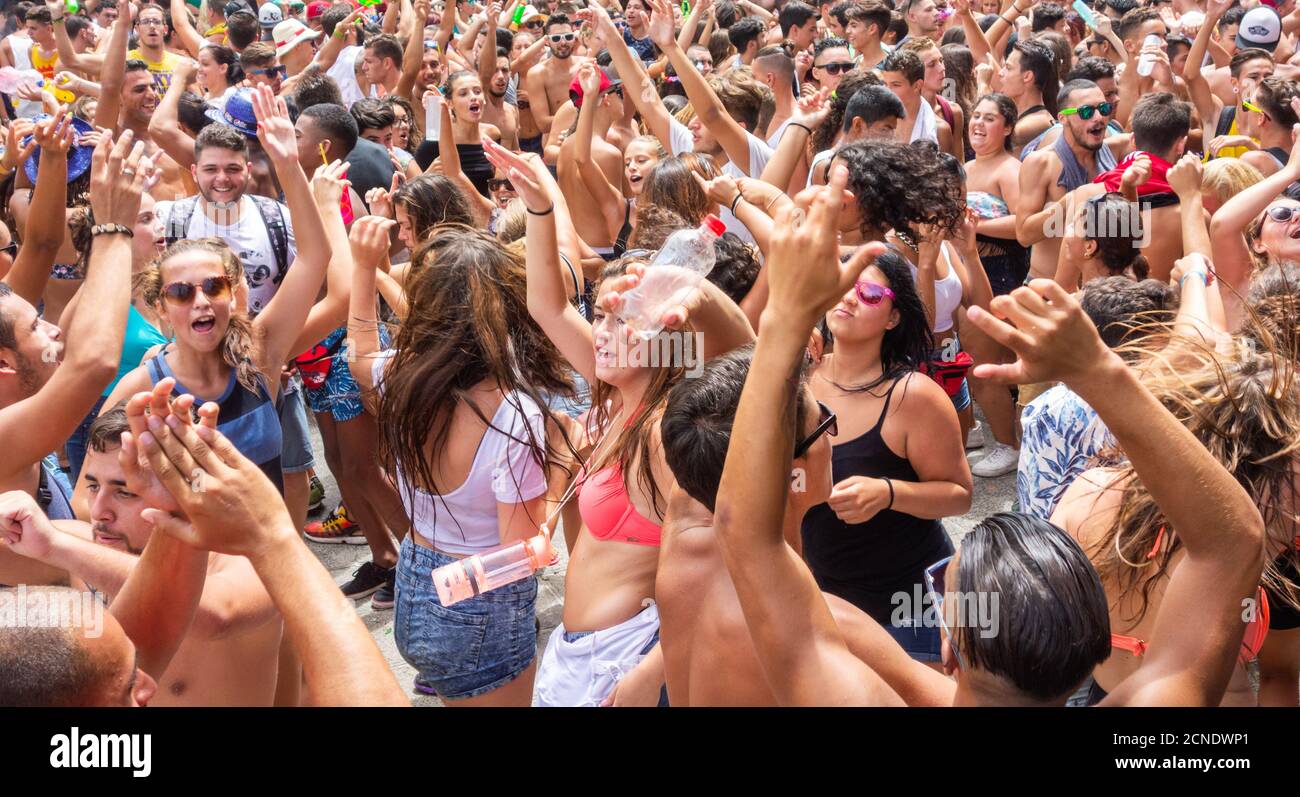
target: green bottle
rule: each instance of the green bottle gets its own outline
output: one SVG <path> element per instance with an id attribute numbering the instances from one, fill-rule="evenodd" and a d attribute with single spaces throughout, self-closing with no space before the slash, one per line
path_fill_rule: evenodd
<path id="1" fill-rule="evenodd" d="M 516 8 L 513 17 L 513 24 L 517 27 L 522 24 L 524 14 L 526 10 L 525 6 L 521 5 Z"/>
<path id="2" fill-rule="evenodd" d="M 68 14 L 74 14 L 79 13 L 80 7 L 76 0 L 66 0 L 65 9 Z"/>

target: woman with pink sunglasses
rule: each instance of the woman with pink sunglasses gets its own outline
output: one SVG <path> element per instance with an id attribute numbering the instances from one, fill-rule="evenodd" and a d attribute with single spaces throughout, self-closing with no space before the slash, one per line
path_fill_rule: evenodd
<path id="1" fill-rule="evenodd" d="M 810 510 L 802 521 L 803 553 L 821 589 L 848 600 L 876 619 L 917 660 L 938 664 L 941 658 L 939 629 L 920 622 L 924 567 L 951 554 L 953 547 L 939 519 L 969 511 L 972 486 L 956 410 L 940 384 L 917 371 L 931 357 L 931 326 L 907 260 L 892 249 L 876 259 L 824 321 L 834 350 L 824 356 L 811 382 L 815 398 L 836 417 L 832 464 L 834 485 L 829 501 Z"/>

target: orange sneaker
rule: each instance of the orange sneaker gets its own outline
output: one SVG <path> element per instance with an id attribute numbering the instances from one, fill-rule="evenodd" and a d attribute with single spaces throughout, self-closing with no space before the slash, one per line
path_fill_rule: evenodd
<path id="1" fill-rule="evenodd" d="M 304 536 L 308 541 L 325 544 L 346 544 L 357 545 L 366 544 L 366 539 L 361 533 L 361 526 L 350 519 L 345 506 L 341 503 L 322 521 L 318 521 L 307 524 L 303 529 Z"/>

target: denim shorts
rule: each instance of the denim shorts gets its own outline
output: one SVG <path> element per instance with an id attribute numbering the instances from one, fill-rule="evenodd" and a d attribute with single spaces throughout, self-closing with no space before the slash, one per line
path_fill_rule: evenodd
<path id="1" fill-rule="evenodd" d="M 412 542 L 409 533 L 402 543 L 397 570 L 394 633 L 398 651 L 445 700 L 476 697 L 505 685 L 529 667 L 536 654 L 535 604 L 538 590 L 536 577 L 527 578 L 445 608 L 440 602 L 431 575 L 434 569 L 458 560 Z"/>
<path id="2" fill-rule="evenodd" d="M 574 371 L 570 373 L 575 383 L 575 395 L 571 397 L 555 394 L 546 394 L 548 409 L 563 413 L 571 418 L 577 418 L 590 409 L 591 405 L 591 393 L 590 386 L 578 372 Z"/>
<path id="3" fill-rule="evenodd" d="M 921 624 L 906 626 L 896 626 L 891 623 L 883 623 L 883 627 L 900 645 L 913 660 L 924 662 L 938 662 L 942 660 L 941 649 L 942 633 L 940 628 Z"/>
<path id="4" fill-rule="evenodd" d="M 330 413 L 337 424 L 351 421 L 366 411 L 361 396 L 361 388 L 351 373 L 346 356 L 331 357 L 330 367 L 323 386 L 317 388 L 305 387 L 307 400 L 314 413 Z M 346 337 L 346 326 L 334 331 L 319 344 L 328 348 L 340 343 Z M 385 327 L 381 323 L 379 327 L 380 349 L 387 348 L 390 340 Z"/>
<path id="5" fill-rule="evenodd" d="M 288 389 L 282 394 L 279 411 L 282 434 L 281 472 L 286 473 L 301 473 L 314 467 L 314 457 L 308 429 L 308 421 L 303 401 L 301 389 Z"/>

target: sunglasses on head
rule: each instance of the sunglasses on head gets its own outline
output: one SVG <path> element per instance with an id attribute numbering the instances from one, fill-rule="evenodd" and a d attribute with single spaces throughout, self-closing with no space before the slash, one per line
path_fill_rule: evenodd
<path id="1" fill-rule="evenodd" d="M 1083 120 L 1090 120 L 1096 113 L 1100 113 L 1104 117 L 1108 117 L 1112 115 L 1115 109 L 1115 105 L 1109 102 L 1103 102 L 1096 105 L 1085 105 L 1074 108 L 1066 108 L 1059 111 L 1063 115 L 1077 114 Z"/>
<path id="2" fill-rule="evenodd" d="M 186 305 L 192 302 L 196 295 L 196 289 L 200 289 L 211 300 L 225 300 L 231 295 L 232 282 L 230 278 L 224 275 L 206 278 L 199 283 L 181 282 L 174 282 L 164 286 L 162 296 L 170 303 L 176 305 Z"/>
<path id="3" fill-rule="evenodd" d="M 570 32 L 571 33 L 551 34 L 548 36 L 549 40 L 553 43 L 569 42 L 573 41 L 577 38 L 577 34 Z"/>
<path id="4" fill-rule="evenodd" d="M 503 190 L 514 191 L 513 183 L 509 179 L 501 178 L 494 178 L 489 180 L 487 184 L 490 191 L 499 191 Z"/>
<path id="5" fill-rule="evenodd" d="M 946 590 L 946 571 L 953 560 L 953 556 L 949 556 L 926 568 L 923 575 L 930 600 L 937 616 L 942 630 L 949 640 L 950 646 L 960 668 L 965 670 L 965 666 L 954 636 L 948 625 L 946 616 L 943 610 L 944 597 Z"/>
<path id="6" fill-rule="evenodd" d="M 854 68 L 853 62 L 833 62 L 822 65 L 813 65 L 816 68 L 824 69 L 828 74 L 833 76 L 850 71 Z"/>
<path id="7" fill-rule="evenodd" d="M 819 416 L 819 425 L 795 447 L 793 458 L 800 459 L 822 435 L 827 434 L 834 437 L 838 432 L 836 415 L 824 404 L 818 400 Z"/>
<path id="8" fill-rule="evenodd" d="M 857 281 L 855 285 L 855 294 L 862 303 L 869 306 L 877 306 L 886 298 L 895 300 L 895 294 L 890 288 L 874 283 L 866 281 Z"/>
<path id="9" fill-rule="evenodd" d="M 1080 118 L 1084 121 L 1091 120 L 1093 114 L 1099 113 L 1103 116 L 1109 116 L 1116 111 L 1114 103 L 1098 103 L 1095 105 L 1081 105 L 1077 108 L 1061 108 L 1062 116 L 1068 116 L 1072 113 L 1078 113 Z"/>

